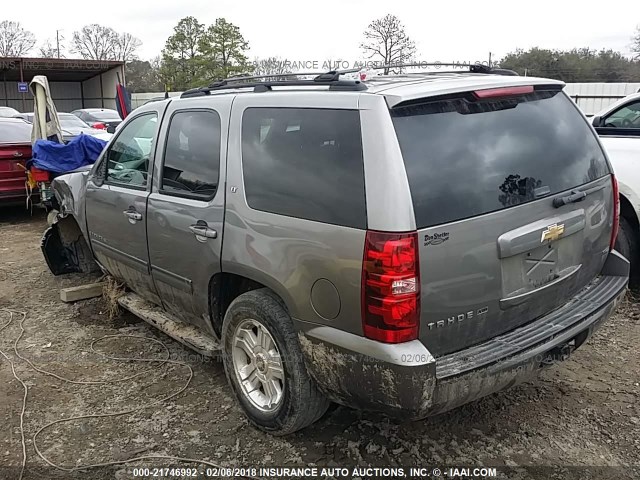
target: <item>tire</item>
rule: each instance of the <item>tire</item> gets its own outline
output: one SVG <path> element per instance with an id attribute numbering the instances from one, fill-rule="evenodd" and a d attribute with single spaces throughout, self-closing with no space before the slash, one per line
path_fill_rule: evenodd
<path id="1" fill-rule="evenodd" d="M 631 271 L 634 276 L 637 276 L 638 265 L 637 234 L 632 225 L 626 218 L 620 216 L 620 224 L 617 238 L 615 244 L 615 249 L 626 258 L 631 264 Z"/>
<path id="2" fill-rule="evenodd" d="M 234 393 L 250 422 L 259 429 L 274 435 L 285 435 L 301 429 L 313 423 L 325 414 L 330 404 L 329 400 L 319 391 L 315 382 L 308 374 L 293 324 L 281 300 L 268 289 L 259 289 L 242 294 L 233 301 L 225 314 L 222 329 L 225 374 Z M 252 356 L 246 353 L 246 348 L 257 343 L 238 341 L 257 333 L 262 326 L 270 336 L 269 340 L 262 330 L 261 344 L 271 346 L 275 344 L 276 352 L 269 346 L 267 355 L 260 347 L 254 347 Z M 278 398 L 273 405 L 264 405 L 263 399 L 273 398 L 275 390 Z M 282 373 L 276 368 L 272 370 L 272 365 L 277 365 L 279 359 Z M 240 372 L 247 373 L 241 386 Z M 269 378 L 273 379 L 277 387 L 270 386 Z M 259 375 L 268 380 L 262 384 Z M 252 389 L 252 393 L 246 393 L 248 389 Z"/>

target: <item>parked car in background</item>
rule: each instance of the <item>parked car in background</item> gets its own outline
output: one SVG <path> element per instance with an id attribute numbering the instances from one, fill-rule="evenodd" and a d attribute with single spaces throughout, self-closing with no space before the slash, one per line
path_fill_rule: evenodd
<path id="1" fill-rule="evenodd" d="M 631 261 L 632 276 L 640 277 L 640 93 L 628 96 L 609 106 L 595 115 L 591 121 L 597 132 L 612 164 L 618 180 L 620 195 L 620 231 L 615 248 Z"/>
<path id="2" fill-rule="evenodd" d="M 88 108 L 86 109 L 81 109 L 70 112 L 81 119 L 90 126 L 97 129 L 105 130 L 109 133 L 114 133 L 117 126 L 123 121 L 116 110 L 97 108 Z"/>
<path id="3" fill-rule="evenodd" d="M 12 204 L 24 204 L 27 194 L 25 183 L 27 179 L 26 163 L 32 156 L 31 134 L 31 125 L 23 120 L 14 118 L 0 118 L 0 206 Z"/>
<path id="4" fill-rule="evenodd" d="M 624 129 L 627 128 L 640 130 L 640 92 L 628 96 L 610 105 L 593 116 L 592 122 L 595 127 Z"/>
<path id="5" fill-rule="evenodd" d="M 20 113 L 15 109 L 10 107 L 8 107 L 4 106 L 0 106 L 0 118 L 10 118 L 14 117 Z"/>
<path id="6" fill-rule="evenodd" d="M 65 142 L 69 142 L 81 134 L 89 135 L 105 141 L 109 141 L 113 135 L 102 129 L 96 129 L 90 126 L 78 117 L 70 113 L 64 113 L 58 112 L 58 116 L 61 128 L 62 128 L 63 139 Z M 31 113 L 22 113 L 17 115 L 16 118 L 24 119 L 27 123 L 33 123 L 34 113 L 30 112 Z"/>
<path id="7" fill-rule="evenodd" d="M 53 272 L 88 271 L 90 260 L 133 290 L 120 297 L 119 303 L 194 349 L 222 355 L 229 385 L 250 421 L 263 430 L 280 435 L 297 431 L 321 418 L 332 401 L 412 420 L 440 413 L 534 377 L 546 365 L 568 358 L 611 315 L 627 290 L 629 262 L 614 249 L 618 225 L 618 193 L 616 179 L 595 132 L 556 80 L 502 75 L 472 66 L 470 71 L 375 76 L 365 83 L 329 72 L 311 80 L 236 82 L 232 80 L 183 93 L 181 97 L 147 104 L 129 115 L 90 172 L 63 174 L 52 183 L 60 213 L 43 238 L 43 251 Z"/>

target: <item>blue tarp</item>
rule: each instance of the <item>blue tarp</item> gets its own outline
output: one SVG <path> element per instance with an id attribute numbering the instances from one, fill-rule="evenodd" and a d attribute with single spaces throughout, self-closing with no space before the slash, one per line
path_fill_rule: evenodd
<path id="1" fill-rule="evenodd" d="M 41 170 L 57 173 L 64 173 L 69 172 L 81 167 L 95 163 L 107 143 L 107 142 L 88 135 L 81 134 L 70 142 L 66 144 L 62 144 L 46 140 L 38 140 L 34 143 L 31 166 L 32 165 Z"/>

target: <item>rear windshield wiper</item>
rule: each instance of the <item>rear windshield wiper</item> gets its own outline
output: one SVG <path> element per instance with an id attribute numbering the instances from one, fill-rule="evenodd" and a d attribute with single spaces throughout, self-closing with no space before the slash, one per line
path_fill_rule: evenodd
<path id="1" fill-rule="evenodd" d="M 596 187 L 582 191 L 576 190 L 572 190 L 570 195 L 554 198 L 552 203 L 555 208 L 559 208 L 563 206 L 571 203 L 575 203 L 579 202 L 583 200 L 590 194 L 601 190 L 605 188 L 605 184 L 600 186 Z"/>

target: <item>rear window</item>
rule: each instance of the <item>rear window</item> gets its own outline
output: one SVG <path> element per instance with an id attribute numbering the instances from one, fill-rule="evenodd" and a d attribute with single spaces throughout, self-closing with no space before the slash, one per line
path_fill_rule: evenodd
<path id="1" fill-rule="evenodd" d="M 249 108 L 244 112 L 242 126 L 242 159 L 246 198 L 249 206 L 254 209 L 299 218 L 362 229 L 366 228 L 366 215 L 363 158 L 359 112 L 353 110 L 280 108 Z"/>
<path id="2" fill-rule="evenodd" d="M 31 143 L 31 135 L 32 125 L 23 121 L 0 121 L 0 143 Z"/>
<path id="3" fill-rule="evenodd" d="M 92 117 L 101 121 L 121 121 L 121 119 L 117 111 L 111 111 L 107 110 L 105 111 L 93 112 L 90 114 Z"/>
<path id="4" fill-rule="evenodd" d="M 413 201 L 417 227 L 422 228 L 480 215 L 528 202 L 584 184 L 608 174 L 609 170 L 604 156 L 595 136 L 568 97 L 559 91 L 536 91 L 516 98 L 475 101 L 469 98 L 456 98 L 395 108 L 391 112 L 404 160 Z"/>

